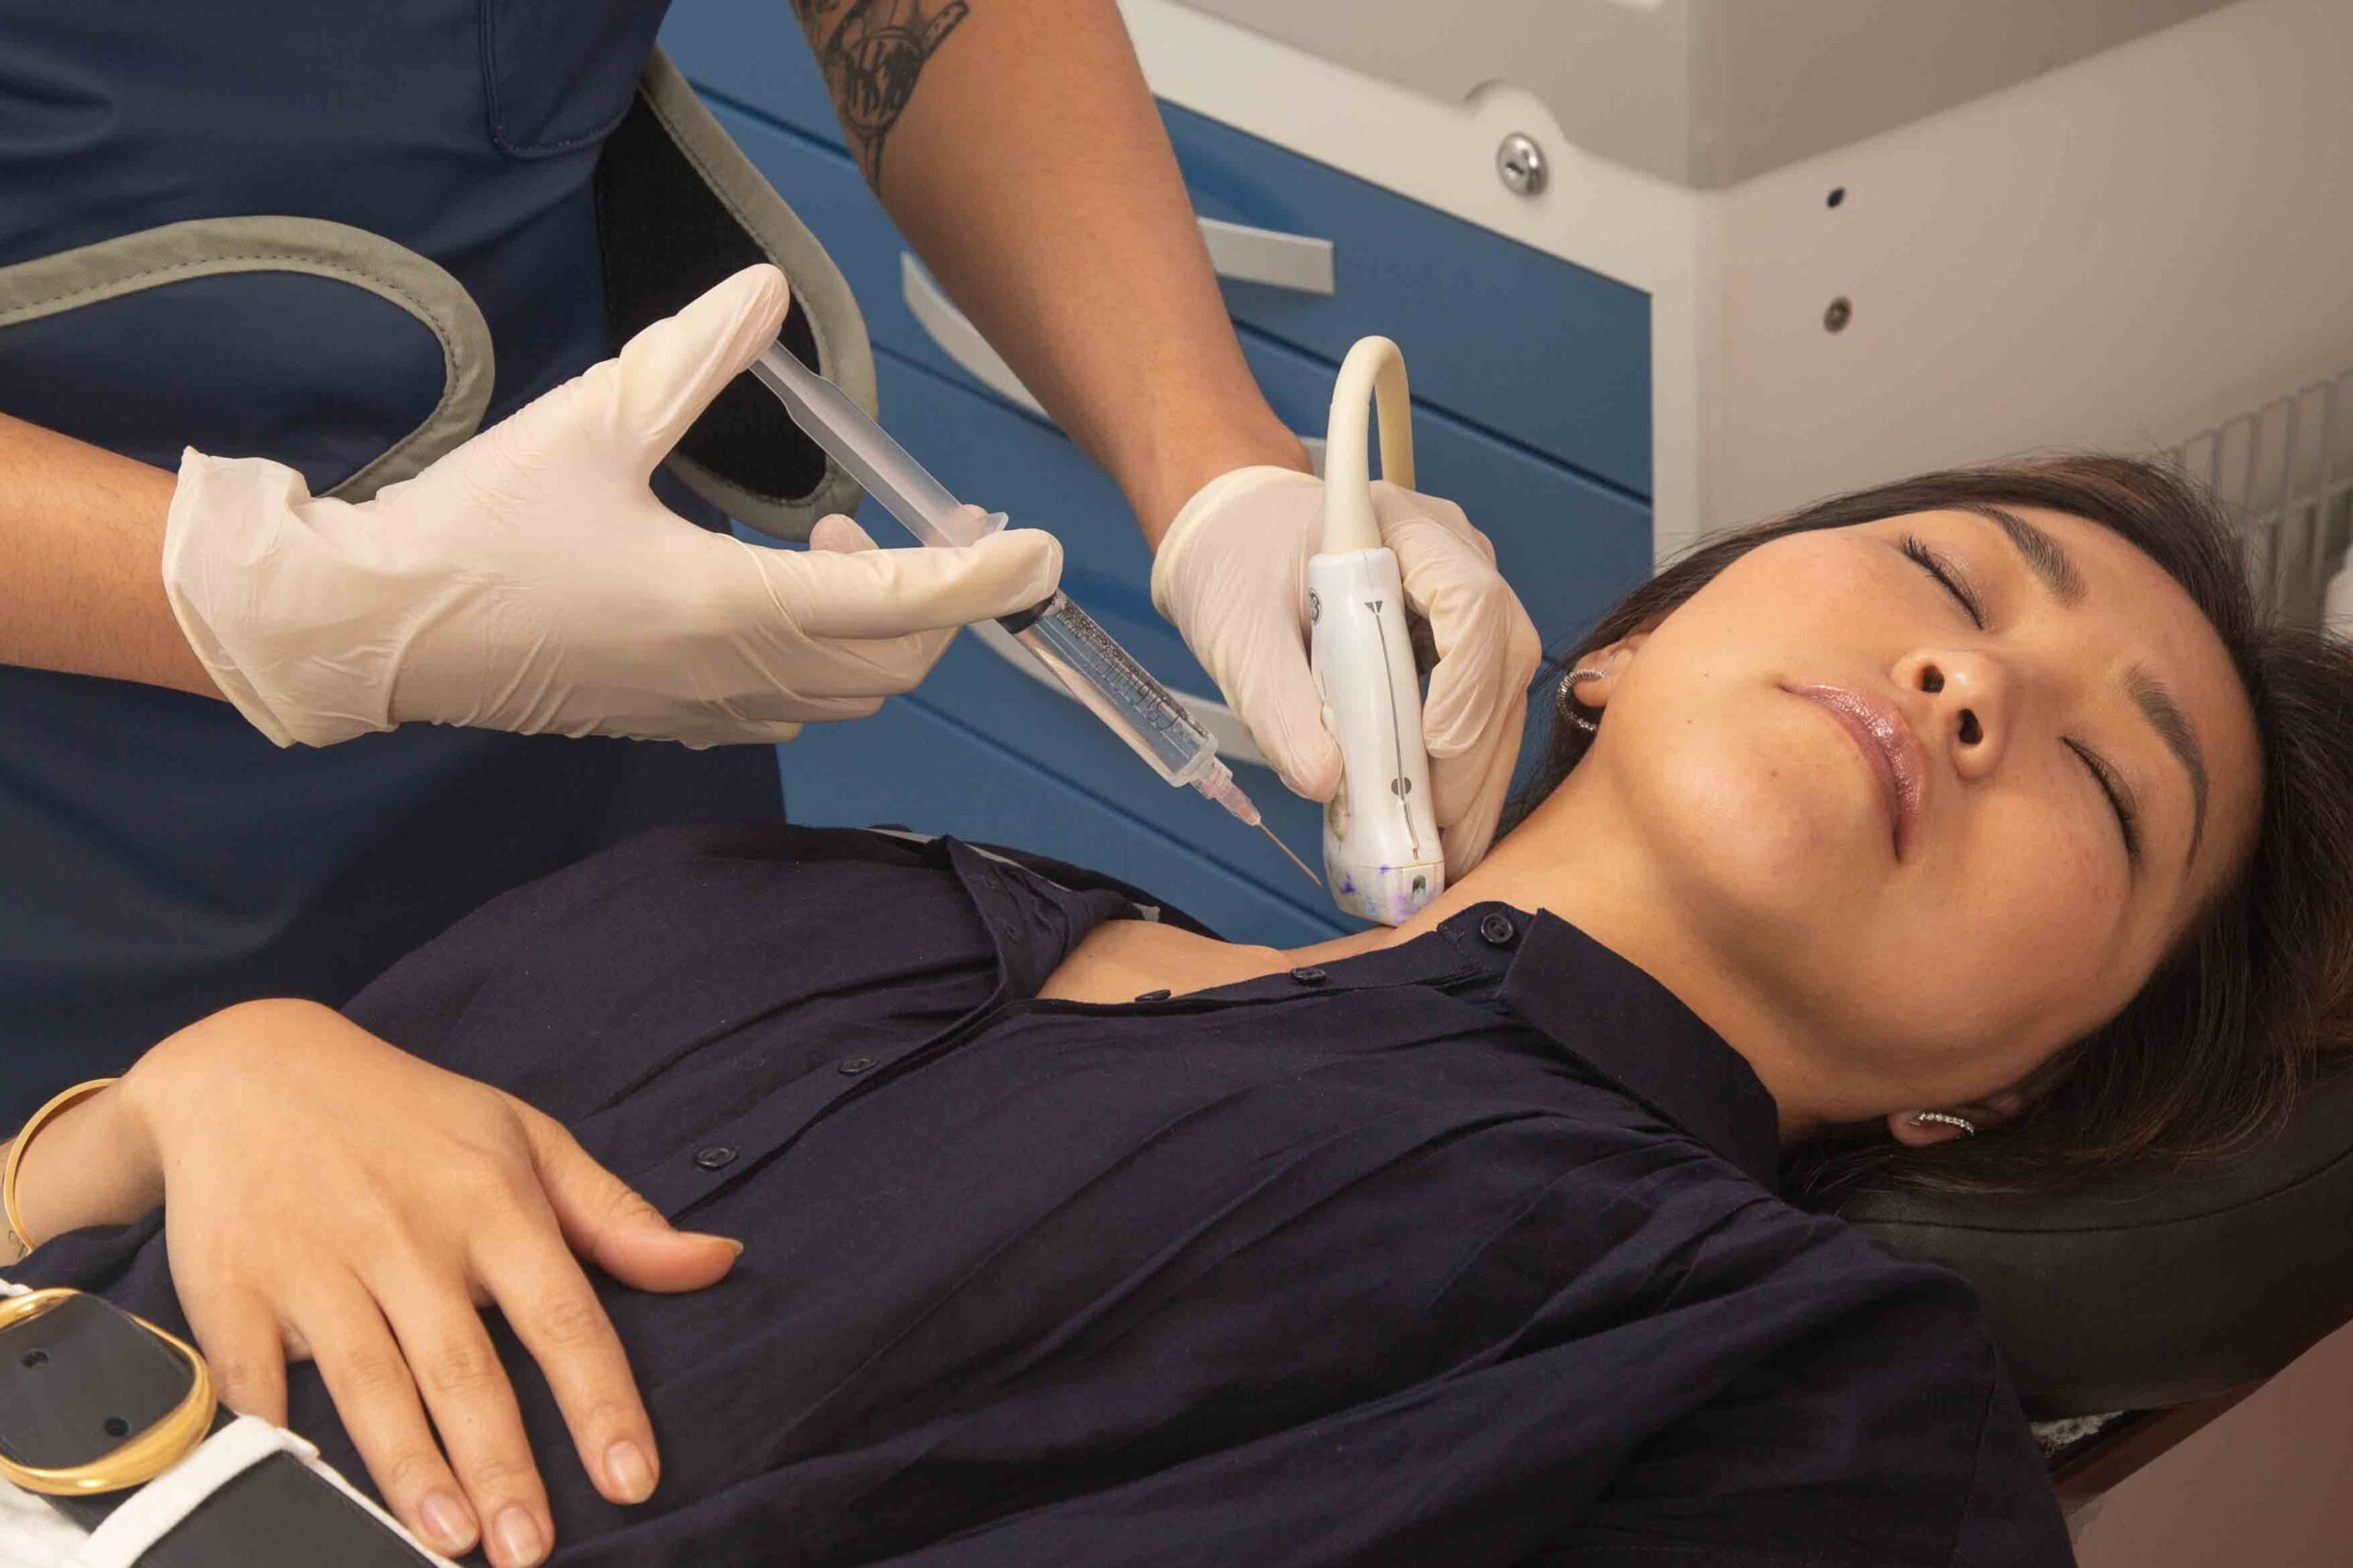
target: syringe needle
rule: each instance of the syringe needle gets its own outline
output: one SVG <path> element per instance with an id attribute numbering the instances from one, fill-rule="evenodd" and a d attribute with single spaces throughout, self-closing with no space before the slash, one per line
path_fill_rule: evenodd
<path id="1" fill-rule="evenodd" d="M 1289 859 L 1320 889 L 1324 885 L 1320 878 L 1285 845 L 1281 839 L 1274 834 L 1262 819 L 1257 824 L 1261 830 Z"/>
<path id="2" fill-rule="evenodd" d="M 1320 890 L 1324 884 L 1266 824 L 1263 815 L 1233 780 L 1230 768 L 1211 755 L 1209 771 L 1192 780 L 1193 788 L 1246 824 L 1256 826 Z"/>

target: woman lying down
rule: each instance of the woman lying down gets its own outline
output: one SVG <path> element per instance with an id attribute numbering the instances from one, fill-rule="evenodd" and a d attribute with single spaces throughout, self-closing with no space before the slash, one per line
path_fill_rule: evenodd
<path id="1" fill-rule="evenodd" d="M 401 963 L 326 1027 L 309 1004 L 260 1002 L 177 1035 L 40 1136 L 19 1181 L 34 1252 L 13 1278 L 87 1289 L 201 1342 L 233 1407 L 284 1419 L 425 1540 L 497 1562 L 852 1564 L 2064 1564 L 2073 1559 L 2035 1445 L 1966 1285 L 1796 1203 L 1859 1166 L 1947 1187 L 2029 1189 L 2238 1139 L 2283 1109 L 2338 1036 L 2353 875 L 2353 663 L 2317 636 L 2259 624 L 2206 504 L 2154 468 L 2082 458 L 1939 474 L 1831 501 L 1706 548 L 1643 587 L 1595 631 L 1563 688 L 1546 769 L 1490 857 L 1412 923 L 1288 952 L 1228 943 L 1072 867 L 877 832 L 724 827 L 650 836 L 504 897 Z"/>

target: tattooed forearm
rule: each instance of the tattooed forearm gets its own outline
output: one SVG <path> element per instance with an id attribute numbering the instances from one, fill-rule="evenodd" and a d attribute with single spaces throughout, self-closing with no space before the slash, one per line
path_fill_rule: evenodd
<path id="1" fill-rule="evenodd" d="M 925 63 L 969 13 L 964 0 L 793 0 L 866 177 L 878 187 L 885 141 L 910 99 Z M 847 10 L 827 32 L 823 23 L 847 4 Z"/>

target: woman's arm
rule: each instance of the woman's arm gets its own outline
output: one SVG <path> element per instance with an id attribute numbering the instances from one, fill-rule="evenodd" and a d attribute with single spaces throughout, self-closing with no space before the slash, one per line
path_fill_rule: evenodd
<path id="1" fill-rule="evenodd" d="M 1306 470 L 1304 449 L 1268 408 L 1241 355 L 1165 132 L 1113 0 L 794 0 L 855 151 L 890 213 L 950 293 L 1064 429 L 1120 483 L 1149 541 L 1155 545 L 1183 503 L 1212 477 L 1254 463 Z"/>
<path id="2" fill-rule="evenodd" d="M 32 1242 L 80 1225 L 128 1221 L 163 1202 L 172 1279 L 194 1336 L 232 1408 L 284 1422 L 287 1358 L 311 1358 L 392 1512 L 446 1552 L 464 1552 L 479 1536 L 496 1568 L 529 1568 L 553 1545 L 550 1512 L 507 1376 L 480 1314 L 494 1303 L 544 1372 L 597 1490 L 614 1503 L 642 1502 L 655 1485 L 654 1439 L 621 1346 L 578 1260 L 591 1260 L 623 1284 L 660 1292 L 700 1289 L 724 1276 L 741 1248 L 724 1238 L 677 1233 L 637 1194 L 590 1158 L 558 1123 L 509 1095 L 419 1061 L 313 1002 L 245 1003 L 199 1021 L 152 1049 L 114 1085 L 41 1129 L 18 1173 L 19 1206 Z"/>
<path id="3" fill-rule="evenodd" d="M 164 1194 L 152 1147 L 134 1118 L 125 1113 L 123 1085 L 119 1082 L 53 1117 L 37 1132 L 17 1176 L 18 1208 L 27 1244 L 75 1229 L 129 1223 L 160 1205 Z M 0 1163 L 14 1152 L 14 1139 L 0 1147 Z"/>

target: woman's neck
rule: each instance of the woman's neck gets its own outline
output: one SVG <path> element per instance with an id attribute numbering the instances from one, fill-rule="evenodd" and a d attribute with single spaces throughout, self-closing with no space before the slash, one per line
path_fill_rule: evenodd
<path id="1" fill-rule="evenodd" d="M 1396 927 L 1376 927 L 1292 949 L 1232 943 L 1142 921 L 1109 921 L 1092 931 L 1049 978 L 1040 994 L 1042 997 L 1098 1003 L 1123 1003 L 1161 989 L 1177 994 L 1232 984 L 1302 967 L 1325 963 L 1406 942 L 1433 929 L 1454 914 L 1475 903 L 1497 900 L 1529 911 L 1559 907 L 1563 869 L 1529 841 L 1552 836 L 1525 831 L 1499 844 L 1469 877 L 1449 888 L 1406 923 Z"/>
<path id="2" fill-rule="evenodd" d="M 1784 1140 L 1807 1132 L 1822 1119 L 1802 1107 L 1818 1103 L 1808 1055 L 1793 1047 L 1790 1026 L 1700 942 L 1694 923 L 1678 914 L 1667 891 L 1655 885 L 1633 833 L 1586 801 L 1574 774 L 1527 823 L 1497 844 L 1475 869 L 1397 928 L 1378 927 L 1294 949 L 1234 944 L 1141 921 L 1109 921 L 1090 933 L 1050 976 L 1040 996 L 1095 1003 L 1124 1003 L 1161 990 L 1176 994 L 1224 986 L 1307 965 L 1330 962 L 1415 939 L 1466 908 L 1492 900 L 1530 912 L 1549 911 L 1649 973 L 1742 1052 L 1779 1105 Z"/>

